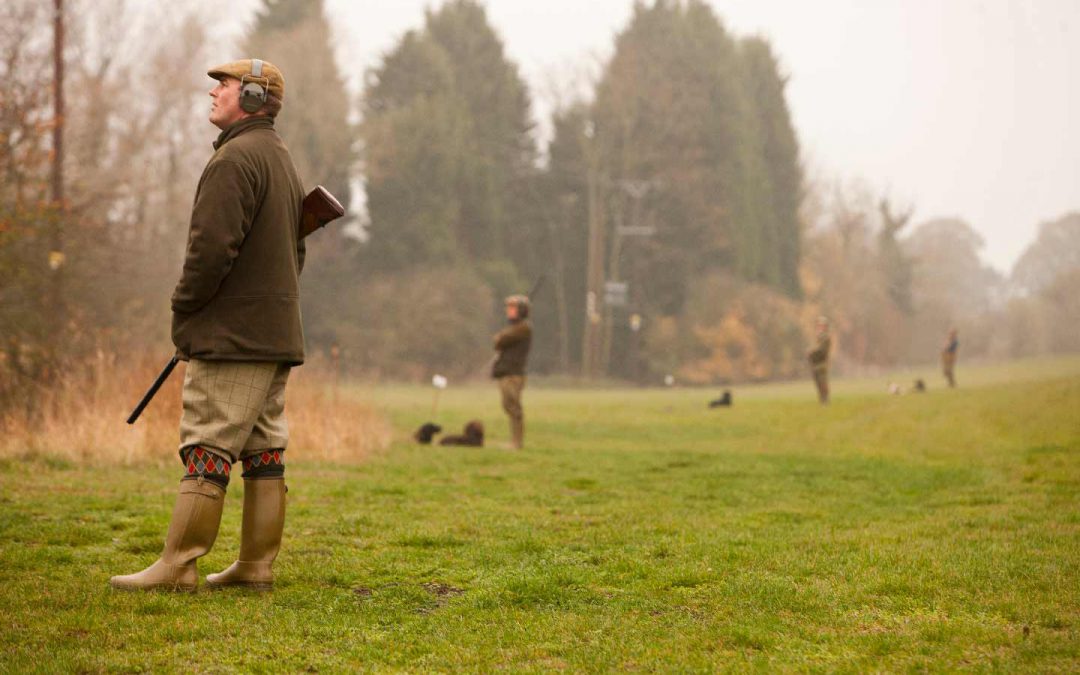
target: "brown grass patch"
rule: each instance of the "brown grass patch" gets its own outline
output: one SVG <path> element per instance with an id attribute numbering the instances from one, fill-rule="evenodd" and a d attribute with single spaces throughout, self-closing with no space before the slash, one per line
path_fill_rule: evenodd
<path id="1" fill-rule="evenodd" d="M 133 426 L 124 421 L 164 364 L 146 360 L 128 365 L 115 355 L 100 352 L 51 388 L 28 392 L 27 403 L 0 413 L 0 457 L 51 457 L 82 463 L 92 459 L 131 463 L 176 461 L 178 424 L 181 410 L 181 392 L 185 366 L 182 362 Z M 316 362 L 294 370 L 287 391 L 287 411 L 291 433 L 290 448 L 296 458 L 354 463 L 389 445 L 391 435 L 390 426 L 374 408 L 338 384 L 325 367 Z"/>

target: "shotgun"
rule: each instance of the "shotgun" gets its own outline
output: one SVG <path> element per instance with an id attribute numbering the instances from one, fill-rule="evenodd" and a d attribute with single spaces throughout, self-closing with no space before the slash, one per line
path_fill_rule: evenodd
<path id="1" fill-rule="evenodd" d="M 345 215 L 345 210 L 337 199 L 327 190 L 321 186 L 316 186 L 304 199 L 302 205 L 302 212 L 298 230 L 298 239 L 303 239 L 329 223 Z M 127 419 L 127 424 L 134 424 L 149 403 L 170 375 L 179 361 L 179 357 L 173 356 L 144 395 Z"/>
<path id="2" fill-rule="evenodd" d="M 547 275 L 541 274 L 537 279 L 534 284 L 528 295 L 526 296 L 531 302 L 533 298 L 543 285 Z"/>
<path id="3" fill-rule="evenodd" d="M 345 210 L 337 199 L 322 186 L 317 186 L 304 198 L 298 239 L 303 239 L 327 224 L 345 215 Z"/>
<path id="4" fill-rule="evenodd" d="M 135 422 L 163 384 L 167 379 L 179 361 L 179 357 L 173 356 L 144 395 L 127 419 L 127 424 L 131 425 Z"/>

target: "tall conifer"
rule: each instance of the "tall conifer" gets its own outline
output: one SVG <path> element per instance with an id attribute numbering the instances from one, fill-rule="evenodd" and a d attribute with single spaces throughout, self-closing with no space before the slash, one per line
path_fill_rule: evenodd
<path id="1" fill-rule="evenodd" d="M 280 68 L 285 78 L 284 106 L 274 125 L 288 146 L 305 189 L 322 184 L 348 208 L 351 202 L 350 179 L 354 164 L 353 131 L 349 122 L 349 96 L 333 54 L 333 36 L 326 18 L 322 0 L 265 0 L 244 43 L 245 56 L 268 60 Z M 340 304 L 356 287 L 360 275 L 352 253 L 356 243 L 345 234 L 345 226 L 339 223 L 310 238 L 304 275 L 303 311 L 308 342 L 317 348 L 338 344 L 342 332 L 339 325 Z"/>
<path id="2" fill-rule="evenodd" d="M 349 121 L 349 95 L 333 54 L 333 36 L 325 14 L 322 0 L 265 0 L 245 41 L 246 56 L 269 60 L 281 69 L 285 78 L 285 103 L 275 126 L 288 145 L 304 186 L 323 185 L 347 206 L 351 199 L 349 176 L 353 167 L 352 130 Z"/>
<path id="3" fill-rule="evenodd" d="M 467 110 L 457 92 L 448 54 L 425 34 L 411 30 L 387 56 L 370 79 L 364 98 L 364 122 L 362 126 L 365 149 L 367 203 L 371 222 L 364 258 L 374 267 L 389 270 L 403 270 L 412 266 L 445 263 L 469 264 L 470 258 L 463 241 L 465 225 L 457 186 L 469 160 L 467 141 L 469 125 Z"/>
<path id="4" fill-rule="evenodd" d="M 769 250 L 757 277 L 796 298 L 801 292 L 798 271 L 800 252 L 800 235 L 799 210 L 803 194 L 803 179 L 799 156 L 799 146 L 784 93 L 786 79 L 781 75 L 779 65 L 768 42 L 761 38 L 755 37 L 742 40 L 740 52 L 754 132 L 757 136 L 756 153 L 764 171 L 757 196 L 759 200 L 760 226 L 766 230 Z"/>

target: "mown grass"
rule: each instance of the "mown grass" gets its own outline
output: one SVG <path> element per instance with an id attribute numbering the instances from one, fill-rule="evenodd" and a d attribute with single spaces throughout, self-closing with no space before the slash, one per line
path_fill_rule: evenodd
<path id="1" fill-rule="evenodd" d="M 891 398 L 878 380 L 839 382 L 833 406 L 818 407 L 807 383 L 737 389 L 734 409 L 706 411 L 703 390 L 527 390 L 528 448 L 522 452 L 412 446 L 406 433 L 430 416 L 431 391 L 401 387 L 363 391 L 381 401 L 401 440 L 363 465 L 330 465 L 289 457 L 290 515 L 274 593 L 125 594 L 108 590 L 108 575 L 138 570 L 158 554 L 179 473 L 174 467 L 85 467 L 63 462 L 5 460 L 0 466 L 0 608 L 7 624 L 0 647 L 0 671 L 436 670 L 707 671 L 719 670 L 978 670 L 1077 671 L 1080 667 L 1080 359 L 961 370 L 963 389 Z M 496 443 L 506 435 L 491 387 L 448 390 L 440 404 L 439 420 L 454 428 L 473 416 L 485 420 Z M 236 551 L 241 487 L 238 480 L 231 490 L 219 545 L 200 565 L 204 573 L 229 564 Z"/>

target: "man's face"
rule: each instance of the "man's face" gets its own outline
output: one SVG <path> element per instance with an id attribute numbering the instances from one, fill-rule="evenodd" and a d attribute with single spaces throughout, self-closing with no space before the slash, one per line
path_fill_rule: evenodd
<path id="1" fill-rule="evenodd" d="M 223 130 L 233 123 L 249 115 L 240 106 L 240 80 L 229 77 L 223 77 L 209 93 L 213 101 L 209 117 L 209 121 L 219 128 Z"/>
<path id="2" fill-rule="evenodd" d="M 505 305 L 506 317 L 509 320 L 516 320 L 518 317 L 518 307 L 516 303 L 508 303 Z"/>

